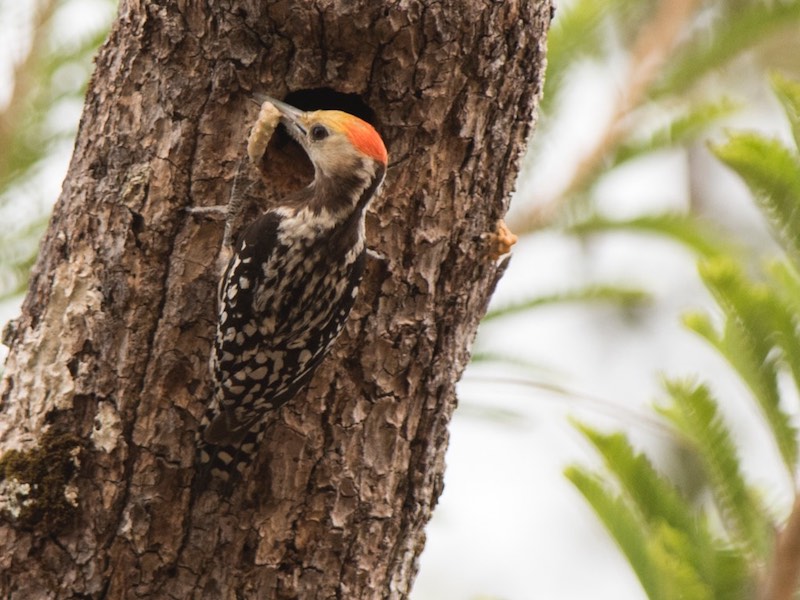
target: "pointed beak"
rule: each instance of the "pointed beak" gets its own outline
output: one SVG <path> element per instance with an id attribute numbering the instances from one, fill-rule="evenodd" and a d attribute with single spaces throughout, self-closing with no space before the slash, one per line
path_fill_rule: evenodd
<path id="1" fill-rule="evenodd" d="M 265 94 L 254 94 L 254 98 L 260 105 L 268 101 L 276 107 L 281 114 L 281 120 L 291 135 L 300 141 L 305 138 L 307 132 L 300 119 L 304 114 L 304 112 L 286 103 L 273 98 Z"/>

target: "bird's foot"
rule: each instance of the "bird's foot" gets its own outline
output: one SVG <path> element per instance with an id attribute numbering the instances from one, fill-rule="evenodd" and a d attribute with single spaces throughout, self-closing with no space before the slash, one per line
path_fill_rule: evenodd
<path id="1" fill-rule="evenodd" d="M 228 205 L 215 205 L 213 206 L 199 206 L 187 207 L 183 210 L 192 215 L 217 220 L 221 220 L 227 218 L 228 212 Z"/>

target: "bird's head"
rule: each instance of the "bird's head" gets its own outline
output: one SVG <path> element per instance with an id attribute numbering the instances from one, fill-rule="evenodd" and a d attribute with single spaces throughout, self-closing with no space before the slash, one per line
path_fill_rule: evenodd
<path id="1" fill-rule="evenodd" d="M 333 178 L 343 175 L 350 176 L 359 171 L 363 171 L 368 180 L 386 169 L 388 157 L 387 150 L 380 136 L 371 124 L 349 113 L 336 110 L 320 110 L 305 112 L 290 105 L 272 98 L 262 96 L 259 101 L 269 100 L 281 114 L 281 120 L 290 134 L 305 150 L 314 166 L 318 176 Z"/>

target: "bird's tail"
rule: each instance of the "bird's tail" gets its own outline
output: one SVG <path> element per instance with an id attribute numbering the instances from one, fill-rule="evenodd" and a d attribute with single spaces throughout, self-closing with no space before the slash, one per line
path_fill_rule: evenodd
<path id="1" fill-rule="evenodd" d="M 255 456 L 264 436 L 267 423 L 264 419 L 256 418 L 233 427 L 224 427 L 219 423 L 225 414 L 217 413 L 216 417 L 210 418 L 208 412 L 203 420 L 197 436 L 197 447 L 196 470 L 193 487 L 198 491 L 211 486 L 218 482 L 215 486 L 221 489 L 229 488 L 244 472 Z"/>

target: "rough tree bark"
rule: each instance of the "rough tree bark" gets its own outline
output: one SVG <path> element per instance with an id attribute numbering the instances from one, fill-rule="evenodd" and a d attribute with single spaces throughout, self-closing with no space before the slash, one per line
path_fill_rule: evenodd
<path id="1" fill-rule="evenodd" d="M 0 394 L 0 596 L 7 598 L 402 598 L 408 595 L 424 540 L 423 529 L 441 491 L 448 422 L 456 404 L 454 386 L 467 361 L 469 347 L 501 268 L 487 256 L 484 237 L 505 212 L 541 89 L 549 0 L 474 2 L 470 0 L 407 0 L 390 4 L 365 0 L 180 2 L 123 0 L 117 21 L 96 62 L 71 166 L 47 233 L 20 317 L 5 333 L 11 349 Z M 209 393 L 207 364 L 214 324 L 215 263 L 224 225 L 186 214 L 186 207 L 226 203 L 256 105 L 249 99 L 255 90 L 293 99 L 307 107 L 348 105 L 374 117 L 391 153 L 387 181 L 368 218 L 369 245 L 387 258 L 370 261 L 360 296 L 346 330 L 309 388 L 277 414 L 258 462 L 227 501 L 213 492 L 191 497 L 195 431 Z M 274 175 L 275 189 L 298 184 L 287 161 Z M 278 163 L 292 149 L 284 142 L 267 156 Z"/>

